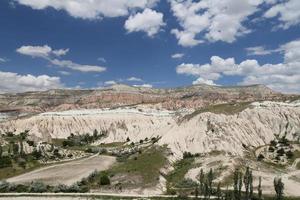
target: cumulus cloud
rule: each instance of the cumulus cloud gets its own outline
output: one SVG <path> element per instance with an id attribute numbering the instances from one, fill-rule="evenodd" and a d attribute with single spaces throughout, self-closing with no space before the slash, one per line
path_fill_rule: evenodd
<path id="1" fill-rule="evenodd" d="M 131 77 L 126 79 L 127 81 L 138 82 L 142 82 L 144 81 L 140 78 L 135 77 Z"/>
<path id="2" fill-rule="evenodd" d="M 139 9 L 151 8 L 159 1 L 157 0 L 98 0 L 13 0 L 19 4 L 31 7 L 33 9 L 41 10 L 49 7 L 53 8 L 57 10 L 63 10 L 67 12 L 71 16 L 76 18 L 87 19 L 100 19 L 104 17 L 114 17 L 127 16 L 132 11 Z"/>
<path id="3" fill-rule="evenodd" d="M 239 84 L 243 85 L 256 84 L 262 84 L 266 85 L 275 90 L 285 92 L 300 92 L 300 88 L 298 87 L 300 84 L 300 40 L 295 40 L 283 45 L 279 49 L 283 51 L 284 57 L 284 62 L 276 64 L 266 64 L 260 65 L 257 60 L 246 60 L 240 63 L 236 63 L 234 58 L 230 58 L 224 59 L 220 57 L 216 56 L 211 56 L 211 62 L 203 65 L 199 64 L 186 64 L 184 63 L 176 67 L 177 74 L 193 75 L 192 76 L 198 77 L 199 81 L 194 81 L 196 83 L 200 82 L 213 83 L 223 77 L 228 76 L 240 76 L 243 80 Z"/>
<path id="4" fill-rule="evenodd" d="M 106 71 L 106 68 L 102 66 L 92 65 L 85 65 L 79 64 L 69 60 L 62 60 L 55 58 L 65 55 L 69 52 L 69 49 L 63 49 L 53 50 L 50 46 L 46 45 L 42 46 L 23 46 L 17 49 L 16 51 L 21 54 L 23 55 L 30 56 L 34 58 L 42 58 L 47 60 L 53 65 L 70 69 L 82 72 L 102 72 Z"/>
<path id="5" fill-rule="evenodd" d="M 201 77 L 200 76 L 197 80 L 193 81 L 193 85 L 202 84 L 211 85 L 215 86 L 218 85 L 213 82 L 215 81 L 204 79 Z"/>
<path id="6" fill-rule="evenodd" d="M 47 58 L 53 55 L 58 56 L 66 55 L 68 53 L 69 49 L 62 49 L 54 50 L 50 47 L 47 45 L 43 45 L 45 46 L 23 46 L 17 49 L 16 51 L 21 54 L 29 56 L 36 57 Z"/>
<path id="7" fill-rule="evenodd" d="M 179 59 L 184 57 L 184 54 L 182 53 L 178 53 L 171 55 L 171 58 L 175 59 Z"/>
<path id="8" fill-rule="evenodd" d="M 230 43 L 236 40 L 237 37 L 251 32 L 247 28 L 242 25 L 244 21 L 258 10 L 258 6 L 262 4 L 264 0 L 245 0 L 241 1 L 233 0 L 225 0 L 221 1 L 217 0 L 204 0 L 200 1 L 184 0 L 170 0 L 171 8 L 174 15 L 177 19 L 182 29 L 174 29 L 170 32 L 175 35 L 178 40 L 178 44 L 187 47 L 191 47 L 202 43 L 206 40 L 211 42 L 222 41 Z"/>
<path id="9" fill-rule="evenodd" d="M 16 73 L 8 72 L 4 72 L 0 71 L 0 77 L 1 81 L 0 88 L 0 93 L 16 92 L 35 91 L 39 91 L 51 89 L 63 88 L 64 86 L 61 82 L 59 77 L 51 77 L 47 75 L 34 76 L 34 75 L 29 74 L 25 75 L 21 75 Z"/>
<path id="10" fill-rule="evenodd" d="M 286 0 L 288 1 L 282 1 L 282 3 L 276 4 L 275 4 L 263 15 L 267 18 L 273 18 L 277 17 L 280 22 L 280 23 L 279 27 L 285 29 L 289 28 L 291 26 L 298 25 L 300 22 L 300 1 L 298 0 Z"/>
<path id="11" fill-rule="evenodd" d="M 127 19 L 124 26 L 125 28 L 129 33 L 134 32 L 140 32 L 138 31 L 146 32 L 149 37 L 152 37 L 160 31 L 162 26 L 166 25 L 163 21 L 163 14 L 150 9 L 146 8 L 143 12 L 132 15 Z"/>

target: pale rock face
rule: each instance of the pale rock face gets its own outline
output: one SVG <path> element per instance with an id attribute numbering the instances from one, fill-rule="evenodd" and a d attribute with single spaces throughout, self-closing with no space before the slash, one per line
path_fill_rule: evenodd
<path id="1" fill-rule="evenodd" d="M 295 104 L 265 103 L 263 104 L 255 104 L 254 108 L 244 110 L 240 113 L 232 115 L 215 114 L 207 112 L 198 115 L 188 120 L 180 121 L 177 113 L 165 110 L 159 110 L 143 108 L 142 110 L 136 108 L 81 110 L 45 113 L 28 118 L 13 120 L 8 122 L 0 123 L 0 131 L 3 132 L 16 130 L 17 133 L 28 129 L 31 135 L 41 138 L 46 141 L 52 138 L 67 138 L 71 133 L 78 134 L 92 133 L 95 129 L 108 131 L 108 136 L 99 142 L 114 142 L 125 141 L 128 136 L 132 141 L 159 136 L 161 137 L 159 144 L 167 144 L 174 153 L 175 157 L 180 157 L 185 150 L 194 153 L 204 153 L 216 150 L 221 151 L 235 155 L 243 155 L 244 149 L 243 144 L 250 147 L 256 147 L 270 142 L 275 136 L 275 134 L 283 135 L 287 132 L 287 138 L 291 140 L 295 140 L 299 139 L 300 129 L 300 107 Z"/>

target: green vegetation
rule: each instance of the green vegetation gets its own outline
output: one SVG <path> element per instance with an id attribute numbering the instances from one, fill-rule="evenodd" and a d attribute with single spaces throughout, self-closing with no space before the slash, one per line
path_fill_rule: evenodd
<path id="1" fill-rule="evenodd" d="M 100 133 L 95 129 L 93 133 L 94 134 L 90 134 L 76 135 L 75 136 L 72 132 L 68 138 L 62 141 L 59 140 L 55 142 L 61 142 L 62 146 L 65 147 L 82 147 L 90 144 L 96 141 L 101 139 L 102 138 L 107 136 L 107 131 L 101 131 Z"/>
<path id="2" fill-rule="evenodd" d="M 298 162 L 296 166 L 296 169 L 299 170 L 300 170 L 300 162 Z"/>
<path id="3" fill-rule="evenodd" d="M 201 109 L 197 110 L 192 113 L 185 116 L 184 115 L 184 120 L 189 120 L 198 115 L 205 112 L 209 112 L 217 114 L 221 114 L 232 115 L 241 112 L 247 108 L 249 108 L 251 104 L 251 102 L 239 102 L 235 103 L 231 103 L 214 105 L 208 106 Z"/>
<path id="4" fill-rule="evenodd" d="M 117 164 L 111 169 L 107 172 L 111 175 L 126 174 L 130 176 L 138 176 L 142 178 L 142 180 L 143 184 L 148 185 L 154 185 L 158 180 L 159 174 L 159 170 L 164 167 L 167 162 L 167 160 L 165 157 L 166 147 L 155 146 L 151 146 L 148 148 L 142 149 L 141 151 L 136 153 L 136 154 L 130 156 L 129 158 L 122 162 Z"/>

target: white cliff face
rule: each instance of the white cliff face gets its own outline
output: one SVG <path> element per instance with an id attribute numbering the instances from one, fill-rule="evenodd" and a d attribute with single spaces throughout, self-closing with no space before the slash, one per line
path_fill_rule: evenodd
<path id="1" fill-rule="evenodd" d="M 133 141 L 138 141 L 142 139 L 161 136 L 160 144 L 167 144 L 175 154 L 180 157 L 185 150 L 194 153 L 202 153 L 217 150 L 222 151 L 236 155 L 242 155 L 244 148 L 242 144 L 251 147 L 259 146 L 268 143 L 278 134 L 283 135 L 286 133 L 289 140 L 297 140 L 300 133 L 300 108 L 298 104 L 290 104 L 272 103 L 264 102 L 266 103 L 254 104 L 254 108 L 248 109 L 233 115 L 215 114 L 207 112 L 197 115 L 189 120 L 183 121 L 180 124 L 176 113 L 164 110 L 129 108 L 110 110 L 79 110 L 60 112 L 45 113 L 29 118 L 0 123 L 0 132 L 13 131 L 20 132 L 25 130 L 29 130 L 31 134 L 44 139 L 57 138 L 67 138 L 71 133 L 78 134 L 92 133 L 95 129 L 108 131 L 108 137 L 100 142 L 110 142 L 125 141 L 128 136 Z"/>

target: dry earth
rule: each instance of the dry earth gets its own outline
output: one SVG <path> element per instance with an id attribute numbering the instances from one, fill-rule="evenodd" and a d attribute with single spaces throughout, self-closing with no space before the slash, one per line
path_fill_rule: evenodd
<path id="1" fill-rule="evenodd" d="M 92 173 L 95 170 L 101 171 L 107 169 L 115 162 L 115 158 L 110 156 L 103 156 L 95 155 L 88 158 L 84 159 L 67 162 L 68 163 L 59 164 L 43 168 L 18 176 L 11 178 L 6 181 L 16 183 L 26 183 L 38 180 L 50 185 L 54 185 L 61 184 L 70 185 L 78 181 Z"/>

